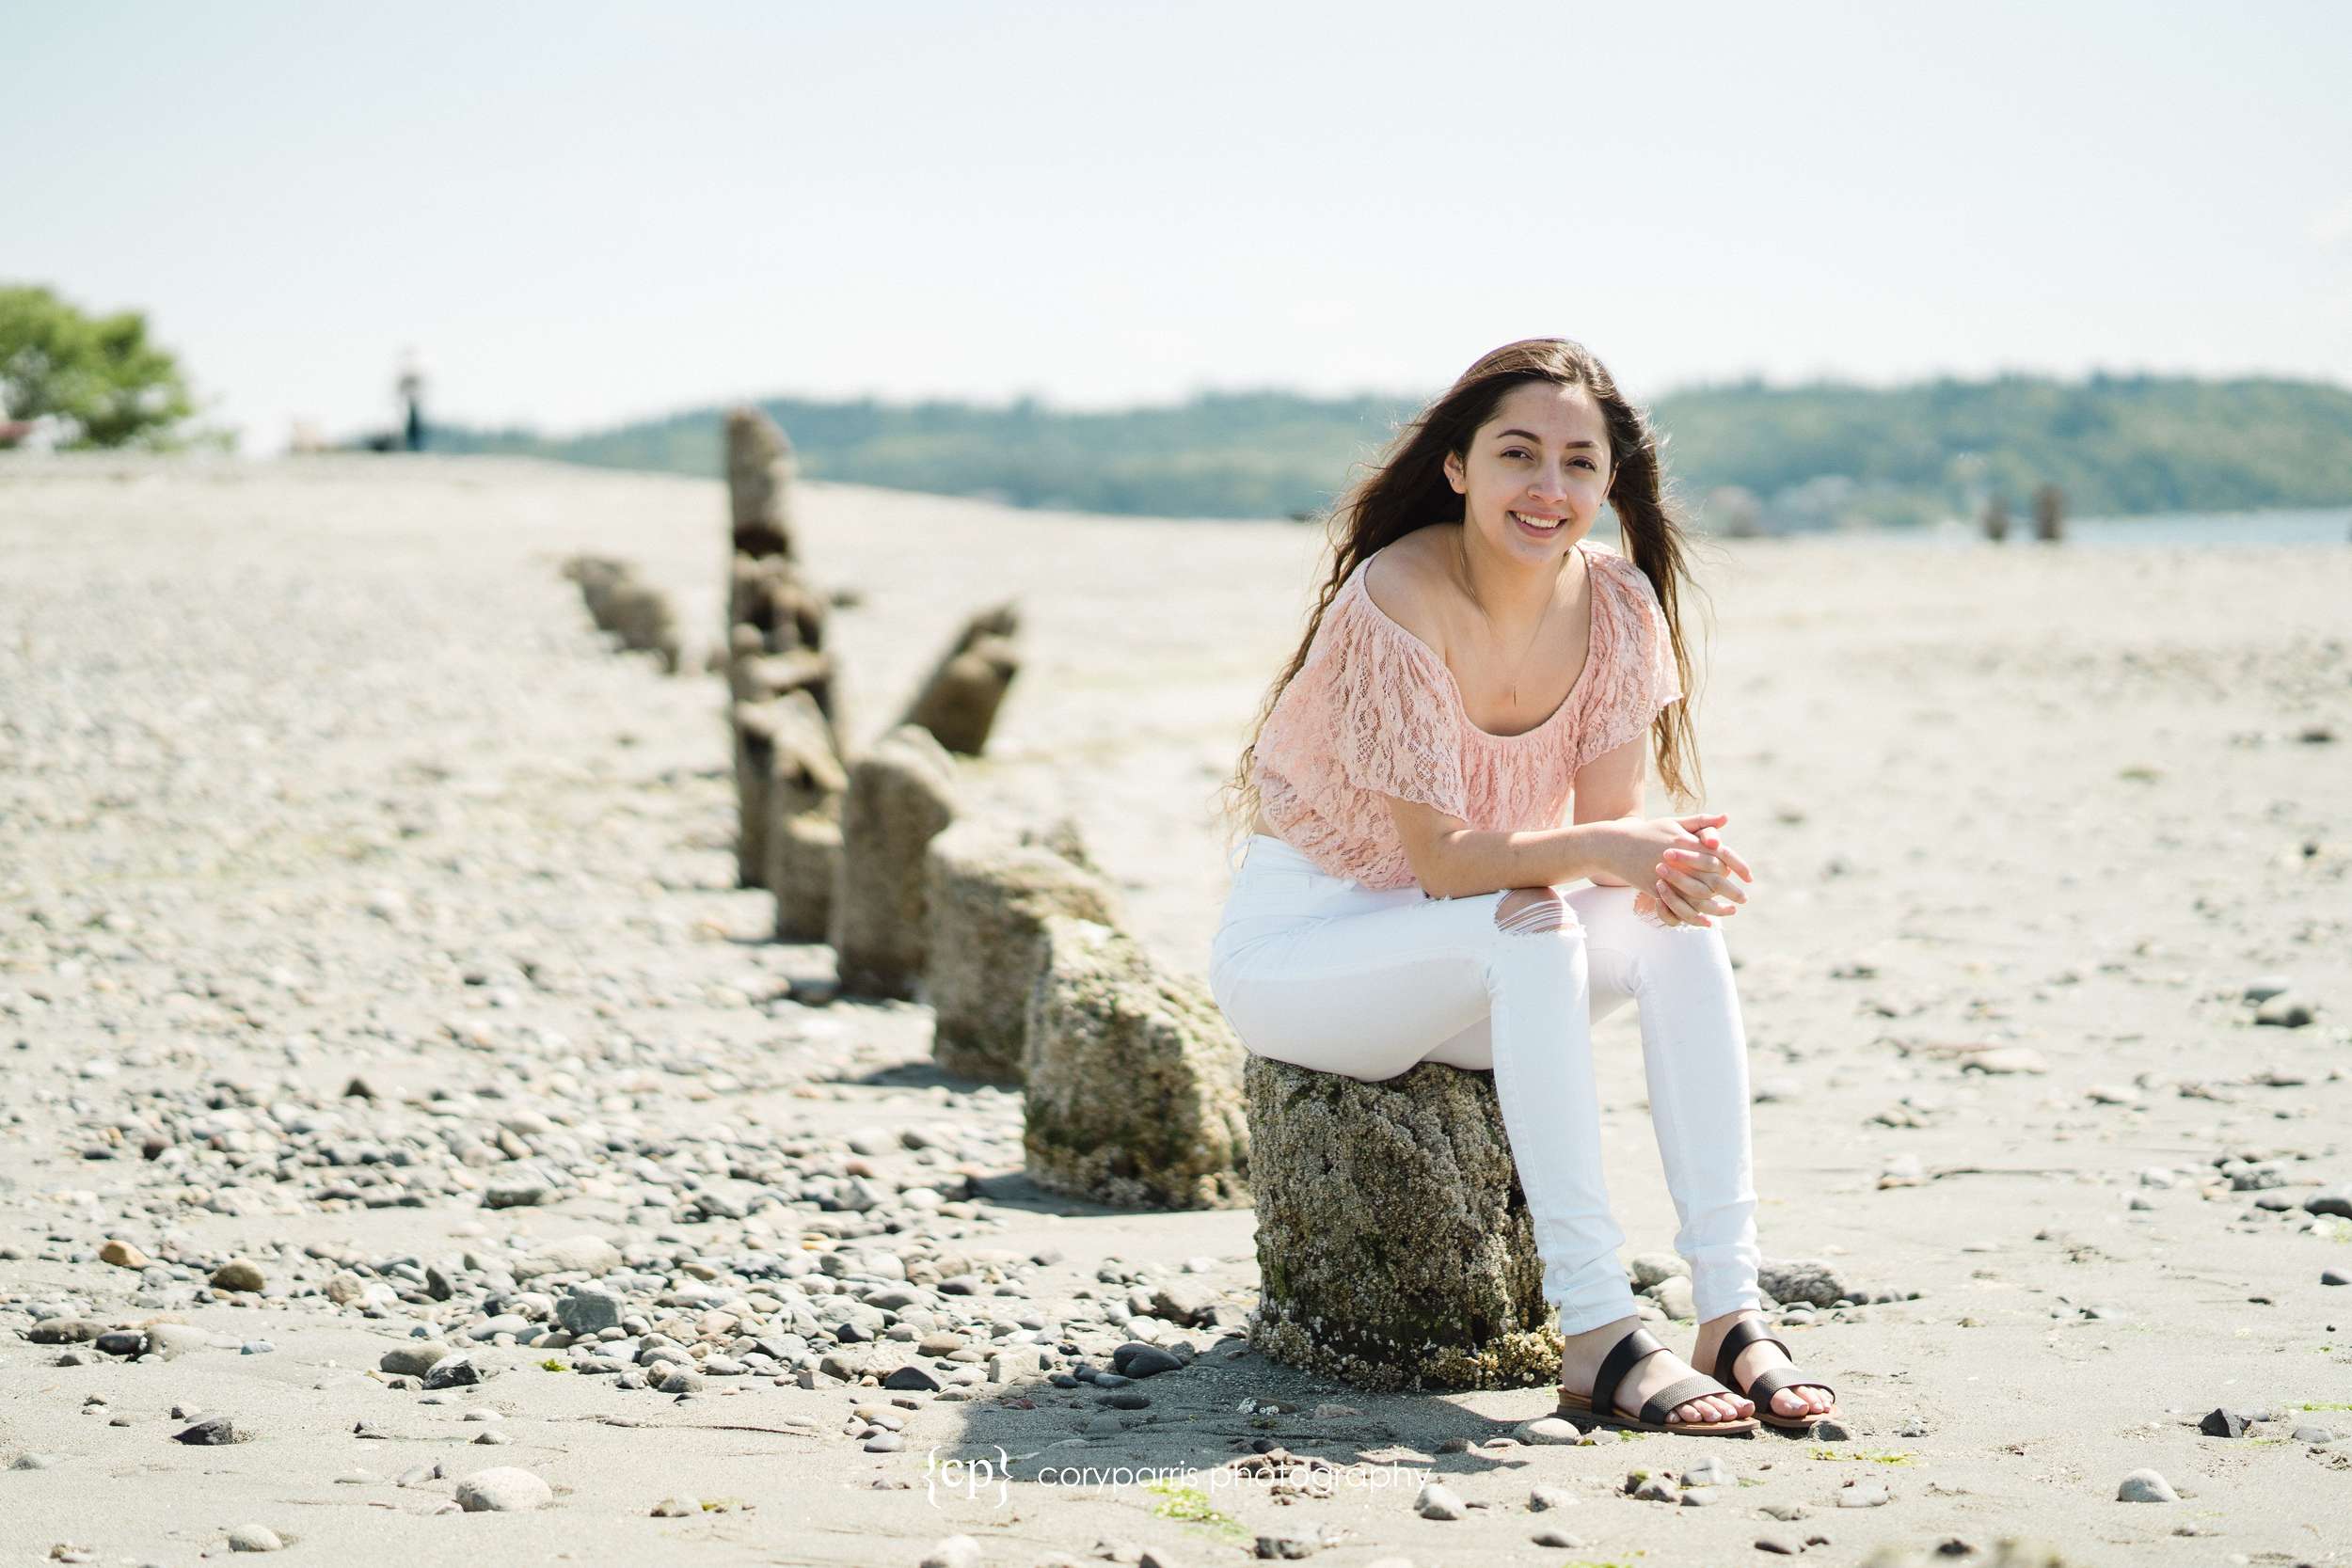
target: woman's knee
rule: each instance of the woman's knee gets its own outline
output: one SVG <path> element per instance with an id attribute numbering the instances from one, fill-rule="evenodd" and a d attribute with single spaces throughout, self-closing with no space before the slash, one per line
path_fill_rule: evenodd
<path id="1" fill-rule="evenodd" d="M 1493 921 L 1498 930 L 1507 934 L 1530 934 L 1578 927 L 1577 918 L 1558 891 L 1550 886 L 1510 888 L 1496 903 Z"/>

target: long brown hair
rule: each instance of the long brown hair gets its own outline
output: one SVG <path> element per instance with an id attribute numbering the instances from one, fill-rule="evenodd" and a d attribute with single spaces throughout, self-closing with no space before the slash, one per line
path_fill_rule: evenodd
<path id="1" fill-rule="evenodd" d="M 1663 611 L 1677 671 L 1687 700 L 1667 705 L 1651 728 L 1659 779 L 1677 800 L 1695 803 L 1703 787 L 1690 715 L 1694 676 L 1678 613 L 1677 584 L 1684 579 L 1687 541 L 1661 468 L 1661 446 L 1645 411 L 1626 399 L 1604 365 L 1583 345 L 1565 339 L 1526 339 L 1482 356 L 1447 390 L 1401 429 L 1386 454 L 1333 502 L 1325 521 L 1332 562 L 1298 647 L 1262 702 L 1234 771 L 1220 787 L 1229 855 L 1260 809 L 1253 763 L 1258 737 L 1284 690 L 1304 664 L 1327 611 L 1354 569 L 1375 550 L 1424 526 L 1458 515 L 1464 503 L 1448 483 L 1441 462 L 1449 452 L 1466 459 L 1472 437 L 1515 387 L 1538 381 L 1588 389 L 1603 413 L 1615 468 L 1608 501 L 1619 520 L 1626 556 L 1649 578 Z"/>

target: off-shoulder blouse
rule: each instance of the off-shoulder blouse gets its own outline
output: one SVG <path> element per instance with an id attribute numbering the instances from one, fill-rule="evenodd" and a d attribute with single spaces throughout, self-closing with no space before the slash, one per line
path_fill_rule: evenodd
<path id="1" fill-rule="evenodd" d="M 1644 571 L 1613 547 L 1586 538 L 1576 546 L 1586 557 L 1593 592 L 1588 657 L 1572 690 L 1548 719 L 1519 735 L 1497 736 L 1471 723 L 1455 679 L 1438 653 L 1379 609 L 1364 584 L 1375 551 L 1357 565 L 1327 608 L 1309 653 L 1263 724 L 1252 756 L 1263 818 L 1284 841 L 1327 871 L 1379 889 L 1409 886 L 1415 879 L 1381 796 L 1391 795 L 1430 804 L 1486 832 L 1553 827 L 1564 819 L 1576 774 L 1587 762 L 1646 732 L 1662 707 L 1683 696 L 1657 594 Z"/>

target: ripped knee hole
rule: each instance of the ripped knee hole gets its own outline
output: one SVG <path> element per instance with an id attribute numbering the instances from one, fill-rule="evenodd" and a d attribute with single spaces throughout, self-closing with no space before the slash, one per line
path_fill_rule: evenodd
<path id="1" fill-rule="evenodd" d="M 1508 933 L 1529 933 L 1558 929 L 1572 923 L 1570 913 L 1565 901 L 1554 889 L 1544 887 L 1512 889 L 1495 905 L 1494 919 L 1497 929 Z"/>

